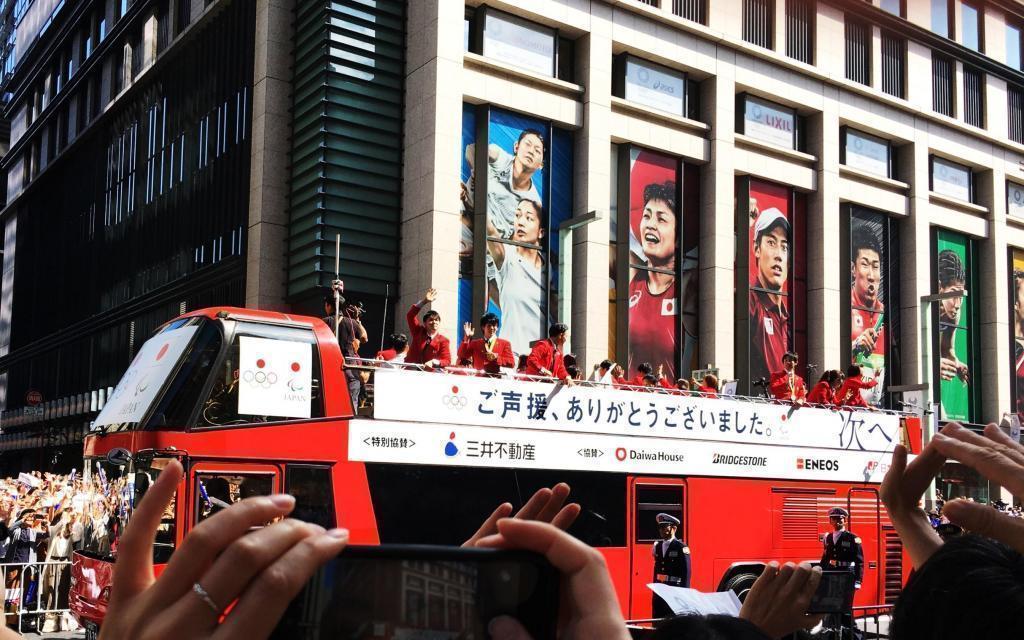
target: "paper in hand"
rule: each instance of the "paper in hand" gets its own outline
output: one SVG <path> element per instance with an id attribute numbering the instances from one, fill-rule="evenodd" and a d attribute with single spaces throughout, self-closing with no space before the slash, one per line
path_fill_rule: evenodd
<path id="1" fill-rule="evenodd" d="M 736 594 L 732 591 L 705 593 L 693 589 L 658 583 L 649 583 L 648 587 L 668 604 L 674 613 L 679 614 L 711 615 L 718 614 L 738 617 L 741 604 Z"/>

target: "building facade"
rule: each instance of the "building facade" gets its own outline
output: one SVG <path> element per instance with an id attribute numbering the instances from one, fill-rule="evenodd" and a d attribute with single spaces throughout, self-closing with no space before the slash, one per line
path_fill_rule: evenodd
<path id="1" fill-rule="evenodd" d="M 1024 406 L 1024 260 L 1024 74 L 1021 70 L 1024 4 L 1009 0 L 835 0 L 567 0 L 386 2 L 283 0 L 35 2 L 14 23 L 15 61 L 8 79 L 10 148 L 2 163 L 8 179 L 0 336 L 0 374 L 6 377 L 5 446 L 30 446 L 55 416 L 84 427 L 148 331 L 181 310 L 211 304 L 242 304 L 317 313 L 319 291 L 334 277 L 334 240 L 341 235 L 341 278 L 369 308 L 367 357 L 427 287 L 437 288 L 444 332 L 453 338 L 486 310 L 502 315 L 502 331 L 521 353 L 555 320 L 569 323 L 571 349 L 587 367 L 609 357 L 631 369 L 645 361 L 680 379 L 709 367 L 754 394 L 787 349 L 797 352 L 810 383 L 824 371 L 857 365 L 879 384 L 865 397 L 880 408 L 931 399 L 941 419 L 986 423 Z M 32 390 L 42 395 L 44 409 L 26 407 Z"/>
<path id="2" fill-rule="evenodd" d="M 407 110 L 403 250 L 403 307 L 430 285 L 443 290 L 439 305 L 450 333 L 488 307 L 498 308 L 509 281 L 493 271 L 493 247 L 514 238 L 499 227 L 510 218 L 504 198 L 539 200 L 543 228 L 534 250 L 541 255 L 543 321 L 526 320 L 535 338 L 548 318 L 570 323 L 572 349 L 588 364 L 610 357 L 625 365 L 650 360 L 684 376 L 709 364 L 753 393 L 758 380 L 781 367 L 780 354 L 790 348 L 814 366 L 809 378 L 856 363 L 881 382 L 871 401 L 895 408 L 904 391 L 928 383 L 943 419 L 995 421 L 1015 407 L 1018 341 L 1012 260 L 1024 240 L 1020 203 L 1022 172 L 1020 2 L 815 2 L 792 0 L 620 2 L 418 3 L 409 10 L 408 84 L 411 98 Z M 527 129 L 546 146 L 543 166 L 517 185 L 500 171 Z M 644 217 L 660 207 L 672 212 L 649 237 Z"/>
<path id="3" fill-rule="evenodd" d="M 0 311 L 0 447 L 3 467 L 74 466 L 82 436 L 143 341 L 159 325 L 182 312 L 211 305 L 255 306 L 281 309 L 295 304 L 316 312 L 313 290 L 289 294 L 287 287 L 294 2 L 268 0 L 18 0 L 11 13 L 1 11 L 10 30 L 4 80 L 10 148 L 0 164 L 7 179 L 6 205 L 2 213 L 4 253 Z"/>

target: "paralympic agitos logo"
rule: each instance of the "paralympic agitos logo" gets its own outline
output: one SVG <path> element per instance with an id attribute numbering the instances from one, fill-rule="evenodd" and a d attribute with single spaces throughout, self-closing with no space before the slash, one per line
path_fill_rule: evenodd
<path id="1" fill-rule="evenodd" d="M 714 464 L 721 464 L 752 467 L 767 467 L 767 458 L 763 456 L 742 456 L 727 454 L 723 454 L 714 452 L 712 462 Z"/>

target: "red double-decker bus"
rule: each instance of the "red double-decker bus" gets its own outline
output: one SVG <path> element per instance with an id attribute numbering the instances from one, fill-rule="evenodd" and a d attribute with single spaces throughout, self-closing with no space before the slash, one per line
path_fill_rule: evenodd
<path id="1" fill-rule="evenodd" d="M 899 539 L 879 502 L 878 487 L 895 443 L 902 442 L 919 452 L 921 437 L 917 417 L 891 413 L 799 408 L 742 398 L 708 398 L 533 381 L 382 368 L 374 371 L 372 409 L 353 416 L 337 341 L 327 326 L 318 319 L 248 309 L 217 308 L 191 312 L 164 325 L 145 343 L 98 417 L 84 450 L 86 482 L 104 494 L 93 503 L 85 529 L 86 548 L 74 555 L 70 603 L 75 615 L 94 636 L 106 610 L 118 537 L 137 501 L 171 458 L 180 460 L 186 471 L 158 534 L 153 556 L 159 568 L 193 526 L 219 509 L 250 495 L 287 491 L 296 497 L 295 517 L 330 527 L 348 527 L 353 543 L 460 544 L 500 502 L 522 503 L 538 488 L 568 481 L 583 512 L 569 531 L 604 554 L 626 618 L 650 617 L 656 513 L 669 512 L 682 520 L 678 532 L 692 550 L 692 586 L 703 591 L 748 589 L 767 561 L 819 560 L 830 507 L 842 506 L 851 512 L 850 526 L 863 542 L 866 571 L 855 605 L 892 603 L 909 571 Z M 405 586 L 409 597 L 442 615 L 449 609 L 444 590 L 420 580 Z"/>

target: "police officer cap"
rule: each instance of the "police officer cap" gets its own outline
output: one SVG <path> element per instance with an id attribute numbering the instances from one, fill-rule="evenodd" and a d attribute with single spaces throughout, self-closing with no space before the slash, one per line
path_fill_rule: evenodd
<path id="1" fill-rule="evenodd" d="M 849 518 L 849 512 L 843 508 L 839 507 L 834 507 L 828 511 L 828 516 L 829 518 L 841 516 L 845 518 Z"/>
<path id="2" fill-rule="evenodd" d="M 670 525 L 677 526 L 681 523 L 679 519 L 669 514 L 663 513 L 659 513 L 656 517 L 656 521 L 658 525 Z"/>

